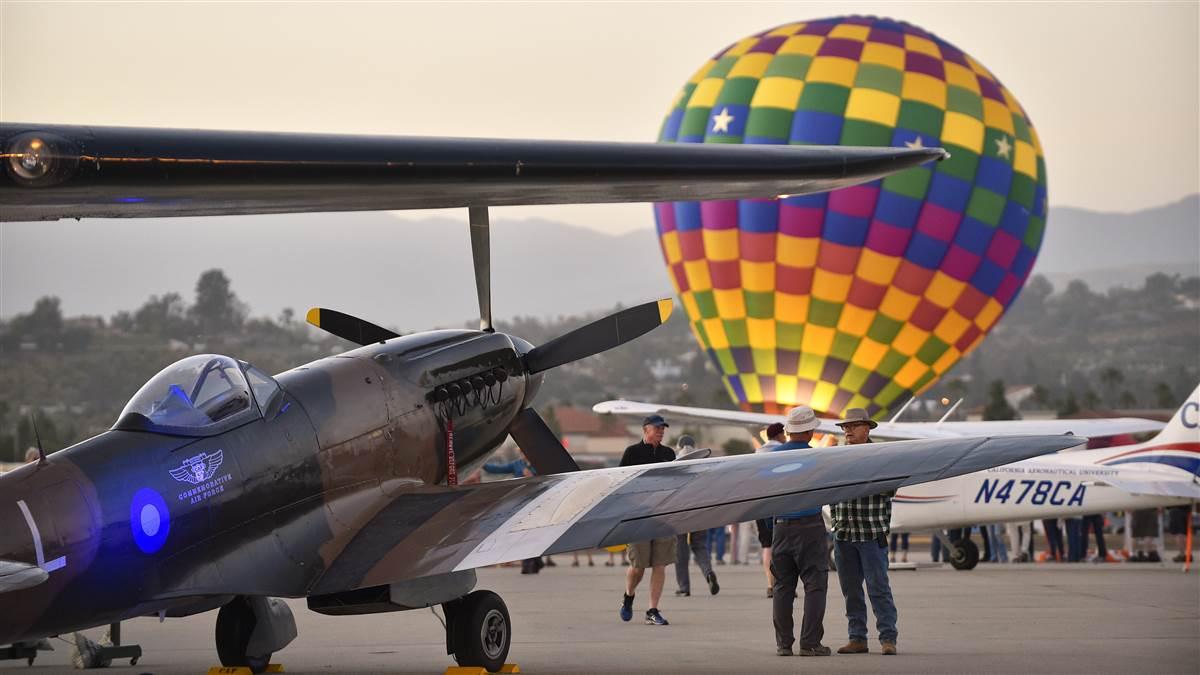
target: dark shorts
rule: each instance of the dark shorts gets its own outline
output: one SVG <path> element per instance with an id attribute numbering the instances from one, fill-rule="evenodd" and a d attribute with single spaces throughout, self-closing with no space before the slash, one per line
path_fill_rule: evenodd
<path id="1" fill-rule="evenodd" d="M 1168 508 L 1168 515 L 1167 533 L 1173 535 L 1186 535 L 1191 512 L 1191 505 L 1184 505 Z"/>
<path id="2" fill-rule="evenodd" d="M 761 547 L 765 549 L 772 547 L 773 532 L 774 528 L 773 519 L 760 519 L 755 521 L 758 541 Z"/>
<path id="3" fill-rule="evenodd" d="M 1132 512 L 1131 518 L 1132 522 L 1131 531 L 1131 535 L 1135 538 L 1150 538 L 1159 536 L 1158 513 L 1156 508 L 1136 510 Z"/>

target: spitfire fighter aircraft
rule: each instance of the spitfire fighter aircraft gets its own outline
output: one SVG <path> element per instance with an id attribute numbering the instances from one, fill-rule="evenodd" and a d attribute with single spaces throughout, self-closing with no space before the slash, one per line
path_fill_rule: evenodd
<path id="1" fill-rule="evenodd" d="M 1078 437 L 962 438 L 864 446 L 834 453 L 814 450 L 582 471 L 531 406 L 547 370 L 624 343 L 666 321 L 672 303 L 659 301 L 627 309 L 538 346 L 492 329 L 489 283 L 488 205 L 780 197 L 861 183 L 944 156 L 940 149 L 838 148 L 580 143 L 303 135 L 5 124 L 0 127 L 5 176 L 0 189 L 3 220 L 467 207 L 481 314 L 480 330 L 442 330 L 403 335 L 328 309 L 310 310 L 309 321 L 361 347 L 271 376 L 236 358 L 212 354 L 192 356 L 164 368 L 128 401 L 111 430 L 0 477 L 0 644 L 24 642 L 141 616 L 178 617 L 216 609 L 216 650 L 222 664 L 259 670 L 297 635 L 291 611 L 279 598 L 306 598 L 310 610 L 330 614 L 357 614 L 442 606 L 446 616 L 446 649 L 459 663 L 497 670 L 508 656 L 513 631 L 505 604 L 495 593 L 475 589 L 477 567 L 546 554 L 636 541 L 751 519 L 976 471 L 1081 444 Z M 541 474 L 532 478 L 459 486 L 457 476 L 473 470 L 508 436 L 512 436 Z"/>
<path id="2" fill-rule="evenodd" d="M 1045 455 L 1007 465 L 904 488 L 893 497 L 892 530 L 898 532 L 935 531 L 949 550 L 948 561 L 957 569 L 972 569 L 979 561 L 979 550 L 971 540 L 946 541 L 943 530 L 983 524 L 1075 517 L 1097 513 L 1179 505 L 1200 500 L 1200 387 L 1196 388 L 1167 425 L 1153 420 L 1134 418 L 939 422 L 881 422 L 871 436 L 895 440 L 1066 433 L 1100 437 L 1162 430 L 1153 438 L 1142 444 Z M 596 412 L 636 416 L 659 414 L 702 423 L 735 424 L 758 428 L 779 420 L 778 416 L 759 413 L 608 400 L 593 407 Z M 821 433 L 841 434 L 835 420 L 821 420 Z"/>

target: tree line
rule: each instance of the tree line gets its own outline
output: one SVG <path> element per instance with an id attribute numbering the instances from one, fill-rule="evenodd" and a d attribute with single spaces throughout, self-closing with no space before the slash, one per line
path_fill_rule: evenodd
<path id="1" fill-rule="evenodd" d="M 272 374 L 355 346 L 307 325 L 286 308 L 276 317 L 253 317 L 222 270 L 214 269 L 199 275 L 190 303 L 176 291 L 153 295 L 140 307 L 108 317 L 63 317 L 58 297 L 39 298 L 31 309 L 0 324 L 0 461 L 19 459 L 33 442 L 31 413 L 48 452 L 107 429 L 131 395 L 160 369 L 190 353 L 217 352 L 243 359 Z M 1137 288 L 1116 288 L 1100 293 L 1075 280 L 1059 291 L 1044 277 L 1034 276 L 983 344 L 922 395 L 922 399 L 967 398 L 962 408 L 986 406 L 983 415 L 998 419 L 1022 414 L 1006 404 L 1004 383 L 1033 387 L 1021 407 L 1053 410 L 1064 416 L 1089 408 L 1175 408 L 1200 379 L 1200 278 L 1155 274 Z M 629 345 L 548 372 L 538 402 L 543 409 L 554 403 L 587 406 L 609 398 L 633 398 L 685 405 L 733 407 L 716 369 L 694 340 L 684 312 L 675 312 L 670 321 Z M 497 322 L 497 328 L 540 344 L 617 309 L 572 316 L 544 317 L 519 316 Z M 915 406 L 904 417 L 915 421 L 938 413 Z"/>

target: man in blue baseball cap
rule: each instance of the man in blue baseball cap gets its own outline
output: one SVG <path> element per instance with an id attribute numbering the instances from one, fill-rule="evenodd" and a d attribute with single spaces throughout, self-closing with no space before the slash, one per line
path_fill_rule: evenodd
<path id="1" fill-rule="evenodd" d="M 644 621 L 648 625 L 669 625 L 658 609 L 665 583 L 665 566 L 676 561 L 676 537 L 670 536 L 649 541 L 632 543 L 627 547 L 630 566 L 626 574 L 626 582 L 620 616 L 623 621 L 630 621 L 632 617 L 632 605 L 636 589 L 644 575 L 646 568 L 651 568 L 650 591 L 650 604 Z M 661 443 L 668 425 L 662 416 L 655 414 L 645 417 L 642 423 L 642 442 L 629 446 L 624 453 L 619 466 L 628 466 L 673 461 L 676 455 L 673 449 Z"/>

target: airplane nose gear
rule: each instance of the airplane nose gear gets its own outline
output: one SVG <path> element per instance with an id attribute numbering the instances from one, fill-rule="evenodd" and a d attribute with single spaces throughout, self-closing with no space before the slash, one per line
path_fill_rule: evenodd
<path id="1" fill-rule="evenodd" d="M 219 610 L 215 633 L 218 656 L 223 666 L 245 666 L 255 673 L 265 672 L 272 654 L 289 644 L 297 635 L 294 618 L 289 607 L 281 600 L 274 598 L 238 596 Z"/>
<path id="2" fill-rule="evenodd" d="M 980 555 L 978 547 L 974 542 L 969 539 L 963 539 L 954 543 L 950 553 L 949 561 L 954 569 L 959 570 L 971 570 L 978 564 Z"/>
<path id="3" fill-rule="evenodd" d="M 443 604 L 446 620 L 447 653 L 452 654 L 459 665 L 465 667 L 481 667 L 491 672 L 498 672 L 505 663 L 511 644 L 511 622 L 507 608 L 502 600 L 496 593 L 489 591 L 475 591 L 460 599 Z"/>

